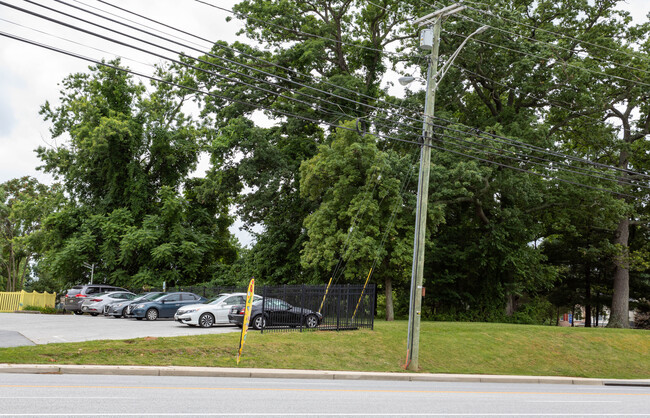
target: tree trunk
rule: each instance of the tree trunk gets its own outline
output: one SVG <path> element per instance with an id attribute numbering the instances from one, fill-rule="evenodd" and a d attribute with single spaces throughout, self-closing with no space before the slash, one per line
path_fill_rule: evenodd
<path id="1" fill-rule="evenodd" d="M 511 317 L 517 311 L 518 305 L 518 297 L 512 294 L 509 294 L 507 298 L 506 312 L 506 316 Z"/>
<path id="2" fill-rule="evenodd" d="M 24 262 L 24 263 L 21 274 L 18 291 L 19 290 L 23 290 L 24 288 L 24 282 L 27 270 L 30 257 L 26 255 Z"/>
<path id="3" fill-rule="evenodd" d="M 611 313 L 607 327 L 612 328 L 629 328 L 629 274 L 628 251 L 629 227 L 629 217 L 624 217 L 619 223 L 616 232 L 614 243 L 620 247 L 621 253 L 615 258 L 614 262 L 615 266 L 614 277 L 613 296 L 612 300 Z"/>
<path id="4" fill-rule="evenodd" d="M 389 275 L 385 279 L 385 288 L 386 310 L 386 321 L 394 321 L 394 312 L 392 292 L 392 281 Z"/>

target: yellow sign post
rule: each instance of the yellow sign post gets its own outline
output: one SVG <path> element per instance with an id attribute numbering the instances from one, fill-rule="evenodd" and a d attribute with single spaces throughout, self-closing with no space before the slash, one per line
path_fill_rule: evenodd
<path id="1" fill-rule="evenodd" d="M 254 292 L 254 278 L 252 278 L 250 282 L 248 287 L 245 308 L 239 347 L 237 357 L 237 365 L 239 364 L 246 337 L 247 332 L 249 324 L 252 307 L 253 298 Z"/>

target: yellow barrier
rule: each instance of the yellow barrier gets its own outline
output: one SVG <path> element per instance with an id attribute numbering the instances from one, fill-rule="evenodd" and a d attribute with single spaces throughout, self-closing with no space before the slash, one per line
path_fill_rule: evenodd
<path id="1" fill-rule="evenodd" d="M 25 306 L 48 307 L 54 307 L 56 302 L 56 294 L 45 292 L 41 293 L 37 292 L 26 292 L 23 290 L 19 292 L 0 292 L 0 312 L 12 312 L 18 310 L 23 310 Z"/>

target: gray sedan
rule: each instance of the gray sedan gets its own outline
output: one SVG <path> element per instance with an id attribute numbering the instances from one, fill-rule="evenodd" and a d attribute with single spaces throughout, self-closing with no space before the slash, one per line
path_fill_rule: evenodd
<path id="1" fill-rule="evenodd" d="M 86 298 L 81 305 L 81 312 L 86 313 L 90 313 L 93 317 L 103 313 L 104 308 L 107 304 L 122 300 L 130 300 L 136 297 L 135 293 L 124 291 L 116 291 L 112 292 L 109 292 L 96 295 Z"/>

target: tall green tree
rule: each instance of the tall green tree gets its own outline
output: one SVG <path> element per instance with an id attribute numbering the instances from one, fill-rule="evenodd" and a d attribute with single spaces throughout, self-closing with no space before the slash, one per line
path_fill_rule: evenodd
<path id="1" fill-rule="evenodd" d="M 10 180 L 0 185 L 0 264 L 3 268 L 0 272 L 0 277 L 4 278 L 5 289 L 10 292 L 22 290 L 26 279 L 29 275 L 31 263 L 35 262 L 41 250 L 42 230 L 42 219 L 56 207 L 55 199 L 57 195 L 55 189 L 40 183 L 35 179 L 28 176 Z"/>
<path id="2" fill-rule="evenodd" d="M 300 164 L 318 153 L 318 145 L 331 143 L 334 128 L 319 124 L 320 119 L 335 124 L 376 112 L 365 106 L 386 95 L 380 85 L 388 66 L 387 55 L 383 52 L 387 46 L 397 43 L 404 35 L 403 13 L 418 2 L 381 1 L 376 4 L 355 0 L 329 0 L 321 2 L 244 0 L 233 8 L 246 24 L 241 32 L 264 48 L 257 48 L 239 43 L 231 45 L 216 43 L 209 55 L 204 56 L 195 77 L 200 88 L 219 95 L 204 98 L 203 115 L 211 117 L 216 134 L 212 146 L 213 177 L 223 184 L 236 187 L 233 201 L 248 230 L 261 226 L 251 258 L 257 278 L 277 283 L 290 283 L 327 280 L 329 274 L 301 266 L 299 253 L 309 240 L 302 223 L 317 207 L 315 202 L 300 196 Z M 260 127 L 259 107 L 270 121 L 271 127 Z M 368 118 L 361 120 L 362 129 L 369 129 Z"/>
<path id="3" fill-rule="evenodd" d="M 335 282 L 364 282 L 374 269 L 373 278 L 384 286 L 386 300 L 386 320 L 394 320 L 392 293 L 394 282 L 404 289 L 409 274 L 408 267 L 412 258 L 413 217 L 411 208 L 414 203 L 413 195 L 409 193 L 416 182 L 412 155 L 402 156 L 392 150 L 380 151 L 377 138 L 371 135 L 362 136 L 353 130 L 355 123 L 348 123 L 345 129 L 339 129 L 331 145 L 320 145 L 318 154 L 301 164 L 301 195 L 318 204 L 318 208 L 306 217 L 304 224 L 309 239 L 302 252 L 302 263 L 305 268 L 317 270 L 323 275 L 336 275 Z"/>
<path id="4" fill-rule="evenodd" d="M 55 148 L 38 148 L 38 154 L 44 163 L 43 168 L 62 182 L 70 198 L 67 205 L 46 218 L 49 250 L 44 264 L 52 274 L 67 282 L 75 282 L 89 273 L 83 263 L 95 263 L 97 279 L 127 287 L 160 286 L 165 280 L 184 285 L 209 281 L 218 264 L 231 262 L 236 256 L 227 227 L 233 222 L 228 214 L 228 197 L 217 194 L 207 179 L 190 178 L 205 142 L 205 136 L 196 122 L 184 112 L 184 103 L 193 97 L 188 90 L 162 82 L 153 82 L 151 93 L 119 67 L 119 60 L 89 68 L 91 72 L 71 75 L 64 80 L 59 105 L 55 107 L 46 102 L 41 111 L 45 119 L 52 122 L 51 134 L 55 139 L 63 138 L 63 143 Z M 184 76 L 174 69 L 159 68 L 156 76 L 180 85 Z"/>

